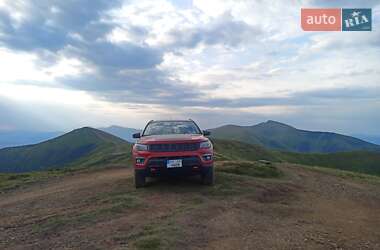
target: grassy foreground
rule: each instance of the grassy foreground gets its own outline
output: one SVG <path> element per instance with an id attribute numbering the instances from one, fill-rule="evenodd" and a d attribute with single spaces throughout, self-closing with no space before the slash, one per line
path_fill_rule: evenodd
<path id="1" fill-rule="evenodd" d="M 14 193 L 5 194 L 0 202 L 4 217 L 3 228 L 0 232 L 0 236 L 4 239 L 0 244 L 0 248 L 24 248 L 38 242 L 40 249 L 55 248 L 96 249 L 135 249 L 139 250 L 158 249 L 186 249 L 189 244 L 200 249 L 216 249 L 219 243 L 229 246 L 228 249 L 253 249 L 257 242 L 264 242 L 265 249 L 303 249 L 313 243 L 303 241 L 315 239 L 313 235 L 309 235 L 311 215 L 321 215 L 321 219 L 331 222 L 331 212 L 328 207 L 310 207 L 310 204 L 330 204 L 334 200 L 334 211 L 345 212 L 341 216 L 342 222 L 336 226 L 315 224 L 317 233 L 328 229 L 329 237 L 345 225 L 347 197 L 367 197 L 371 203 L 376 195 L 368 190 L 377 190 L 379 185 L 368 185 L 366 177 L 360 174 L 322 168 L 298 166 L 293 164 L 250 161 L 225 160 L 216 162 L 216 181 L 214 186 L 202 186 L 199 177 L 193 177 L 184 179 L 150 180 L 146 188 L 136 190 L 133 184 L 133 170 L 122 168 L 92 168 L 86 172 L 58 172 L 10 175 L 1 176 L 8 187 L 28 185 L 33 182 L 53 176 L 60 177 L 39 185 L 31 185 Z M 355 199 L 350 218 L 360 209 L 364 212 L 371 207 L 365 206 L 361 208 Z M 296 237 L 297 243 L 289 243 L 288 238 L 289 229 Z M 272 233 L 282 233 L 280 242 L 273 242 Z M 356 222 L 371 222 L 375 218 L 364 219 L 356 218 Z M 331 239 L 334 244 L 341 243 L 338 234 Z M 242 232 L 251 238 L 251 243 L 245 243 Z M 345 191 L 356 196 L 341 196 L 343 186 Z M 359 181 L 351 182 L 352 178 L 363 177 Z M 364 192 L 356 187 L 363 184 Z M 350 238 L 351 234 L 346 232 L 344 236 Z M 370 224 L 370 232 L 375 227 Z M 22 210 L 13 210 L 14 206 Z M 232 239 L 224 243 L 223 239 Z M 372 236 L 365 231 L 366 236 Z M 363 194 L 357 195 L 360 190 Z"/>

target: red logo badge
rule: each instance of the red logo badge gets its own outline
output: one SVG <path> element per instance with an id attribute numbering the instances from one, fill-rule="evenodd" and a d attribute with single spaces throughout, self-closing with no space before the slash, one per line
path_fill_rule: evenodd
<path id="1" fill-rule="evenodd" d="M 326 8 L 324 9 L 301 9 L 301 26 L 304 31 L 341 31 L 342 24 L 341 21 L 342 20 L 341 15 L 341 8 Z"/>

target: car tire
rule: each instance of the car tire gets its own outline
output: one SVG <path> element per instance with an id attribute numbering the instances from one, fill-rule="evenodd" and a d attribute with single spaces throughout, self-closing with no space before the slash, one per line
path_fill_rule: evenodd
<path id="1" fill-rule="evenodd" d="M 202 183 L 205 185 L 210 185 L 210 186 L 214 185 L 214 167 L 212 166 L 210 167 L 205 168 L 203 172 L 201 178 L 202 176 Z"/>
<path id="2" fill-rule="evenodd" d="M 135 170 L 135 187 L 138 188 L 144 187 L 146 184 L 146 182 L 145 178 L 146 180 L 145 171 L 143 170 Z"/>

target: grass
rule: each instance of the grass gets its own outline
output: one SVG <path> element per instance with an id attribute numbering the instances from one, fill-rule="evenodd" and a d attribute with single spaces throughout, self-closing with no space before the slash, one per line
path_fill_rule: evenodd
<path id="1" fill-rule="evenodd" d="M 120 192 L 113 192 L 98 195 L 83 202 L 88 203 L 96 209 L 94 209 L 71 214 L 61 214 L 50 217 L 38 224 L 34 225 L 33 231 L 39 233 L 54 232 L 56 229 L 64 227 L 75 227 L 93 223 L 109 218 L 113 218 L 116 216 L 121 215 L 127 211 L 131 209 L 136 209 L 141 206 L 143 202 L 142 198 L 138 196 L 135 192 L 124 193 Z"/>
<path id="2" fill-rule="evenodd" d="M 134 227 L 132 231 L 127 234 L 122 233 L 118 234 L 118 233 L 112 238 L 121 245 L 125 245 L 134 246 L 133 250 L 134 249 L 144 250 L 159 249 L 168 249 L 172 247 L 175 243 L 182 240 L 185 236 L 181 228 L 177 226 L 176 222 L 176 217 L 179 213 L 170 213 L 170 216 L 158 217 L 154 221 L 147 219 L 142 221 Z"/>
<path id="3" fill-rule="evenodd" d="M 3 192 L 22 187 L 35 183 L 50 179 L 51 178 L 58 177 L 78 172 L 87 172 L 96 171 L 98 168 L 89 168 L 77 166 L 78 167 L 70 167 L 58 169 L 53 169 L 42 171 L 36 171 L 24 173 L 0 173 L 0 193 Z"/>
<path id="4" fill-rule="evenodd" d="M 282 174 L 274 165 L 270 164 L 263 164 L 258 162 L 244 161 L 222 161 L 224 162 L 217 163 L 217 170 L 221 172 L 230 173 L 239 175 L 243 175 L 255 177 L 266 178 L 277 178 L 281 176 Z"/>
<path id="5" fill-rule="evenodd" d="M 275 166 L 271 164 L 268 165 L 257 162 L 243 161 L 228 161 L 217 161 L 215 164 L 215 178 L 216 180 L 214 186 L 205 186 L 201 184 L 198 176 L 195 176 L 186 180 L 177 179 L 161 181 L 156 180 L 150 183 L 148 187 L 139 191 L 145 194 L 151 194 L 153 191 L 165 196 L 166 194 L 177 193 L 185 194 L 190 193 L 194 196 L 194 199 L 188 200 L 186 204 L 187 208 L 193 206 L 195 207 L 204 203 L 204 198 L 208 198 L 217 197 L 217 199 L 224 196 L 230 196 L 244 194 L 251 188 L 255 188 L 251 185 L 252 181 L 252 178 L 272 178 L 276 179 L 282 177 L 282 172 Z"/>
<path id="6" fill-rule="evenodd" d="M 364 181 L 368 183 L 376 184 L 380 184 L 380 176 L 372 175 L 361 173 L 350 171 L 337 169 L 324 167 L 316 166 L 298 165 L 301 167 L 311 169 L 311 170 L 320 172 L 336 176 L 347 179 L 352 179 L 362 181 Z"/>
<path id="7" fill-rule="evenodd" d="M 305 165 L 314 166 L 318 166 L 330 168 L 335 169 L 346 170 L 360 173 L 380 176 L 380 152 L 362 151 L 357 151 L 355 152 L 345 152 L 325 154 L 304 154 L 287 152 L 283 152 L 279 153 L 282 159 L 287 162 Z"/>
<path id="8" fill-rule="evenodd" d="M 141 250 L 164 249 L 168 249 L 172 247 L 175 243 L 182 240 L 185 236 L 183 231 L 175 224 L 177 213 L 172 213 L 169 217 L 165 217 L 159 218 L 154 221 L 145 221 L 142 225 L 137 227 L 136 230 L 124 238 L 125 241 L 130 242 L 134 245 L 136 249 Z"/>
<path id="9" fill-rule="evenodd" d="M 22 187 L 38 182 L 46 180 L 50 178 L 62 176 L 73 173 L 80 172 L 89 172 L 98 170 L 102 168 L 116 166 L 131 166 L 131 157 L 127 154 L 112 154 L 112 152 L 100 152 L 100 153 L 92 155 L 77 164 L 70 164 L 63 168 L 50 169 L 46 170 L 21 173 L 0 173 L 0 193 L 6 191 Z"/>
<path id="10" fill-rule="evenodd" d="M 217 139 L 213 139 L 216 155 L 215 159 L 218 161 L 249 161 L 268 160 L 272 162 L 285 162 L 313 166 L 319 166 L 334 169 L 346 170 L 360 173 L 380 176 L 380 152 L 376 151 L 357 151 L 333 153 L 300 153 L 269 150 L 257 145 L 249 144 L 243 142 Z"/>
<path id="11" fill-rule="evenodd" d="M 162 243 L 161 239 L 157 237 L 154 237 L 150 236 L 139 240 L 140 241 L 137 241 L 135 245 L 137 249 L 146 250 L 161 249 Z"/>
<path id="12" fill-rule="evenodd" d="M 26 173 L 18 174 L 11 174 L 5 173 L 0 174 L 0 192 L 8 191 L 17 188 L 54 177 L 62 176 L 63 175 L 72 171 L 69 169 L 66 169 L 62 170 L 58 170 L 42 171 Z"/>
<path id="13" fill-rule="evenodd" d="M 167 249 L 171 246 L 180 244 L 184 237 L 182 229 L 177 227 L 175 223 L 176 218 L 180 217 L 189 212 L 196 213 L 203 210 L 209 204 L 208 200 L 214 200 L 227 199 L 241 195 L 251 195 L 255 190 L 256 186 L 251 184 L 254 178 L 278 178 L 283 175 L 275 166 L 262 164 L 257 162 L 222 161 L 217 163 L 216 170 L 216 181 L 214 186 L 202 186 L 199 181 L 195 178 L 180 182 L 174 181 L 175 182 L 159 181 L 154 183 L 147 188 L 139 191 L 140 195 L 150 195 L 155 192 L 159 192 L 163 196 L 173 193 L 182 193 L 191 198 L 182 199 L 178 200 L 175 209 L 172 210 L 169 216 L 160 218 L 153 222 L 145 222 L 146 224 L 136 228 L 136 231 L 127 237 L 119 240 L 132 243 L 136 249 L 144 250 L 155 249 Z"/>
<path id="14" fill-rule="evenodd" d="M 255 161 L 259 160 L 280 161 L 277 154 L 274 152 L 266 149 L 260 146 L 232 140 L 225 140 L 212 138 L 212 142 L 213 142 L 217 160 L 240 160 Z"/>
<path id="15" fill-rule="evenodd" d="M 217 197 L 218 200 L 221 197 L 235 196 L 238 195 L 246 193 L 244 192 L 249 192 L 249 189 L 252 188 L 250 185 L 247 185 L 247 180 L 242 177 L 244 176 L 239 176 L 234 174 L 222 172 L 216 172 L 216 181 L 214 185 L 215 186 L 210 187 L 205 190 L 202 190 L 202 195 L 204 195 L 208 197 Z"/>

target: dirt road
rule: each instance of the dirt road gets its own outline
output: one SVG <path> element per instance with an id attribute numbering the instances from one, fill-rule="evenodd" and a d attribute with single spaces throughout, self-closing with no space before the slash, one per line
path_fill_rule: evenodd
<path id="1" fill-rule="evenodd" d="M 278 166 L 285 175 L 280 178 L 266 179 L 218 172 L 215 187 L 201 186 L 196 178 L 176 181 L 153 181 L 148 188 L 135 190 L 133 186 L 132 170 L 124 168 L 115 168 L 63 177 L 5 193 L 0 195 L 0 249 L 380 249 L 380 185 L 362 180 L 338 177 L 333 175 L 296 166 L 283 164 Z"/>

